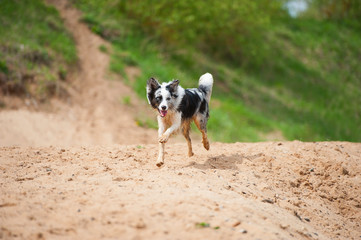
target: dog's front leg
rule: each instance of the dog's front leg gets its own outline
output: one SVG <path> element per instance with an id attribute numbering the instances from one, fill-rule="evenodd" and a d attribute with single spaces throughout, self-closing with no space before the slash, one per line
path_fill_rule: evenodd
<path id="1" fill-rule="evenodd" d="M 165 143 L 159 143 L 159 153 L 156 165 L 159 167 L 161 167 L 164 163 L 164 153 Z"/>
<path id="2" fill-rule="evenodd" d="M 164 153 L 165 143 L 159 143 L 159 152 L 157 161 L 156 165 L 159 167 L 163 165 L 164 163 Z M 162 121 L 161 117 L 158 116 L 158 137 L 160 138 L 164 132 L 165 131 L 165 127 Z"/>
<path id="3" fill-rule="evenodd" d="M 166 143 L 168 140 L 171 134 L 180 128 L 181 124 L 181 113 L 176 113 L 174 116 L 173 123 L 159 138 L 159 142 L 162 143 Z"/>

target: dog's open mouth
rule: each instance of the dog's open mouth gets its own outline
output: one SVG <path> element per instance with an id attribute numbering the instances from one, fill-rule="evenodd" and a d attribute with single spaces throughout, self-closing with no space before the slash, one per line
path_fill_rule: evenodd
<path id="1" fill-rule="evenodd" d="M 167 110 L 159 110 L 159 112 L 161 116 L 161 117 L 165 117 L 167 113 Z"/>

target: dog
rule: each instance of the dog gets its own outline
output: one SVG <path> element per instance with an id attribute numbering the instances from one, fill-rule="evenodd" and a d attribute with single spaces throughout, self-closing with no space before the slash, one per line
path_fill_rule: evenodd
<path id="1" fill-rule="evenodd" d="M 160 168 L 164 163 L 164 154 L 165 144 L 171 135 L 176 133 L 181 130 L 188 144 L 188 156 L 190 157 L 194 155 L 192 148 L 191 139 L 189 135 L 191 122 L 193 121 L 202 134 L 202 142 L 205 149 L 209 151 L 210 145 L 207 136 L 207 124 L 209 117 L 209 107 L 213 84 L 213 76 L 209 73 L 200 76 L 198 88 L 183 89 L 179 84 L 179 80 L 175 80 L 161 84 L 153 77 L 148 80 L 146 89 L 148 102 L 158 113 L 157 119 L 158 121 L 158 129 L 159 153 L 156 165 Z"/>

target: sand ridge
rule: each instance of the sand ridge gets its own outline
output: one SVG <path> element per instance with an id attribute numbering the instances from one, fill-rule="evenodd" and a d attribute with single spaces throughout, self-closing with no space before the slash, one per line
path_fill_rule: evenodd
<path id="1" fill-rule="evenodd" d="M 186 144 L 173 144 L 167 149 L 165 167 L 156 168 L 157 145 L 125 145 L 63 148 L 55 147 L 0 147 L 0 184 L 1 188 L 0 207 L 1 234 L 2 238 L 37 239 L 100 239 L 244 239 L 359 239 L 361 227 L 360 197 L 361 193 L 361 169 L 360 165 L 361 147 L 360 143 L 334 142 L 306 143 L 295 141 L 290 142 L 241 143 L 227 144 L 214 142 L 209 153 L 199 144 L 194 145 L 195 157 L 191 158 L 186 157 Z"/>

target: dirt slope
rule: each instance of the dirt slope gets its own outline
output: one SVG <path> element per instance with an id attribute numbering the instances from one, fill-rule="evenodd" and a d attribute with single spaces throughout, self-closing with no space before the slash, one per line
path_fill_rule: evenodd
<path id="1" fill-rule="evenodd" d="M 173 144 L 167 150 L 165 167 L 158 169 L 155 165 L 157 145 L 64 148 L 55 147 L 33 148 L 7 147 L 0 148 L 0 221 L 2 238 L 35 239 L 223 239 L 359 239 L 361 231 L 361 169 L 360 164 L 361 144 L 340 142 L 302 143 L 296 142 L 242 143 L 229 144 L 213 143 L 210 152 L 205 151 L 198 143 L 195 148 L 196 156 L 190 159 L 185 156 L 186 144 Z M 210 224 L 210 227 L 197 227 L 197 223 Z"/>
<path id="2" fill-rule="evenodd" d="M 48 1 L 56 5 L 77 42 L 80 70 L 78 74 L 71 76 L 69 90 L 71 96 L 67 102 L 54 99 L 48 108 L 35 111 L 22 102 L 15 104 L 18 110 L 1 110 L 0 116 L 0 239 L 213 239 L 360 239 L 361 235 L 361 143 L 333 142 L 307 143 L 297 142 L 236 143 L 232 144 L 211 143 L 211 150 L 207 153 L 200 144 L 194 144 L 195 157 L 186 157 L 187 148 L 185 143 L 173 138 L 166 147 L 165 167 L 159 168 L 155 166 L 157 150 L 156 139 L 156 131 L 137 127 L 134 120 L 140 113 L 149 116 L 149 109 L 144 102 L 138 100 L 131 90 L 120 82 L 107 79 L 109 57 L 98 50 L 100 45 L 108 45 L 79 22 L 80 13 L 61 0 Z M 125 96 L 131 96 L 132 102 L 130 106 L 120 104 L 119 99 Z"/>
<path id="3" fill-rule="evenodd" d="M 111 49 L 108 43 L 90 31 L 87 26 L 79 21 L 81 15 L 79 11 L 71 7 L 63 0 L 48 0 L 49 4 L 54 4 L 58 9 L 67 27 L 73 35 L 76 43 L 79 60 L 79 71 L 68 78 L 70 84 L 67 88 L 70 95 L 68 101 L 51 100 L 50 106 L 43 107 L 31 101 L 16 103 L 16 110 L 0 110 L 0 146 L 42 146 L 46 145 L 67 146 L 74 146 L 106 144 L 124 144 L 151 143 L 156 141 L 156 130 L 142 129 L 136 125 L 135 119 L 151 115 L 150 110 L 144 101 L 139 101 L 135 94 L 116 77 L 108 73 L 109 56 L 99 50 L 99 46 L 103 45 Z M 121 99 L 126 96 L 130 97 L 131 105 L 121 104 Z M 3 99 L 9 105 L 13 105 L 14 99 Z M 34 111 L 34 104 L 38 111 Z"/>

